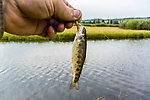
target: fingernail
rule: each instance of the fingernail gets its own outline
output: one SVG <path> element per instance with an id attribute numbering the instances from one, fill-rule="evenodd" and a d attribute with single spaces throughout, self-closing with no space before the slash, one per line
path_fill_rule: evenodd
<path id="1" fill-rule="evenodd" d="M 78 18 L 80 14 L 80 11 L 78 10 L 74 10 L 74 17 Z"/>

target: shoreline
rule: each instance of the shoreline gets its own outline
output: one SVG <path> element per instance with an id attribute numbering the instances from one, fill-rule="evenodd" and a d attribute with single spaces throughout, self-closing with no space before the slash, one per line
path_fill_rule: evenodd
<path id="1" fill-rule="evenodd" d="M 87 31 L 87 39 L 90 40 L 105 40 L 114 39 L 118 40 L 131 39 L 143 39 L 150 38 L 150 31 L 148 30 L 137 30 L 123 29 L 116 27 L 86 27 Z M 55 36 L 57 37 L 53 39 L 44 38 L 39 36 L 18 36 L 6 33 L 5 31 L 5 33 L 2 40 L 0 42 L 41 42 L 56 41 L 57 42 L 61 41 L 59 42 L 63 41 L 61 42 L 73 41 L 76 33 L 76 27 L 71 28 L 73 29 L 66 29 L 63 33 L 59 33 Z"/>

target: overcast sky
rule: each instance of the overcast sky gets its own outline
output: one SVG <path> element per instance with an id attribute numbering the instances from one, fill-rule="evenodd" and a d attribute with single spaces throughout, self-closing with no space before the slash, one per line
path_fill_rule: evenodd
<path id="1" fill-rule="evenodd" d="M 75 8 L 77 8 L 81 10 L 83 14 L 83 19 L 96 18 L 114 18 L 131 17 L 137 17 L 150 16 L 150 0 L 66 0 Z"/>

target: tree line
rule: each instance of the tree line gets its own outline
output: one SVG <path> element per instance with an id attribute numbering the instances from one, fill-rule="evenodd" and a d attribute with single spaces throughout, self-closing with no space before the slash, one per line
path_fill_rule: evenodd
<path id="1" fill-rule="evenodd" d="M 131 20 L 127 20 L 121 23 L 120 23 L 119 27 L 122 28 L 127 29 L 131 29 L 144 30 L 150 30 L 150 19 L 133 19 Z"/>
<path id="2" fill-rule="evenodd" d="M 82 21 L 82 23 L 87 24 L 98 24 L 102 23 L 107 24 L 119 24 L 123 22 L 123 20 L 113 20 L 107 19 L 109 20 L 99 19 L 95 19 L 93 20 L 88 20 Z"/>

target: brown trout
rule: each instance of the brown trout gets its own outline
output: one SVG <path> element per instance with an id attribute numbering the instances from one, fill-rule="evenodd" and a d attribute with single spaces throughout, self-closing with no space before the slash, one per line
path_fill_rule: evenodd
<path id="1" fill-rule="evenodd" d="M 81 75 L 82 69 L 85 62 L 86 56 L 87 41 L 86 36 L 86 31 L 85 27 L 77 25 L 77 30 L 75 38 L 73 43 L 72 58 L 72 64 L 73 66 L 72 71 L 73 79 L 71 84 L 70 85 L 70 89 L 74 88 L 75 86 L 78 91 L 79 87 L 79 79 Z"/>

